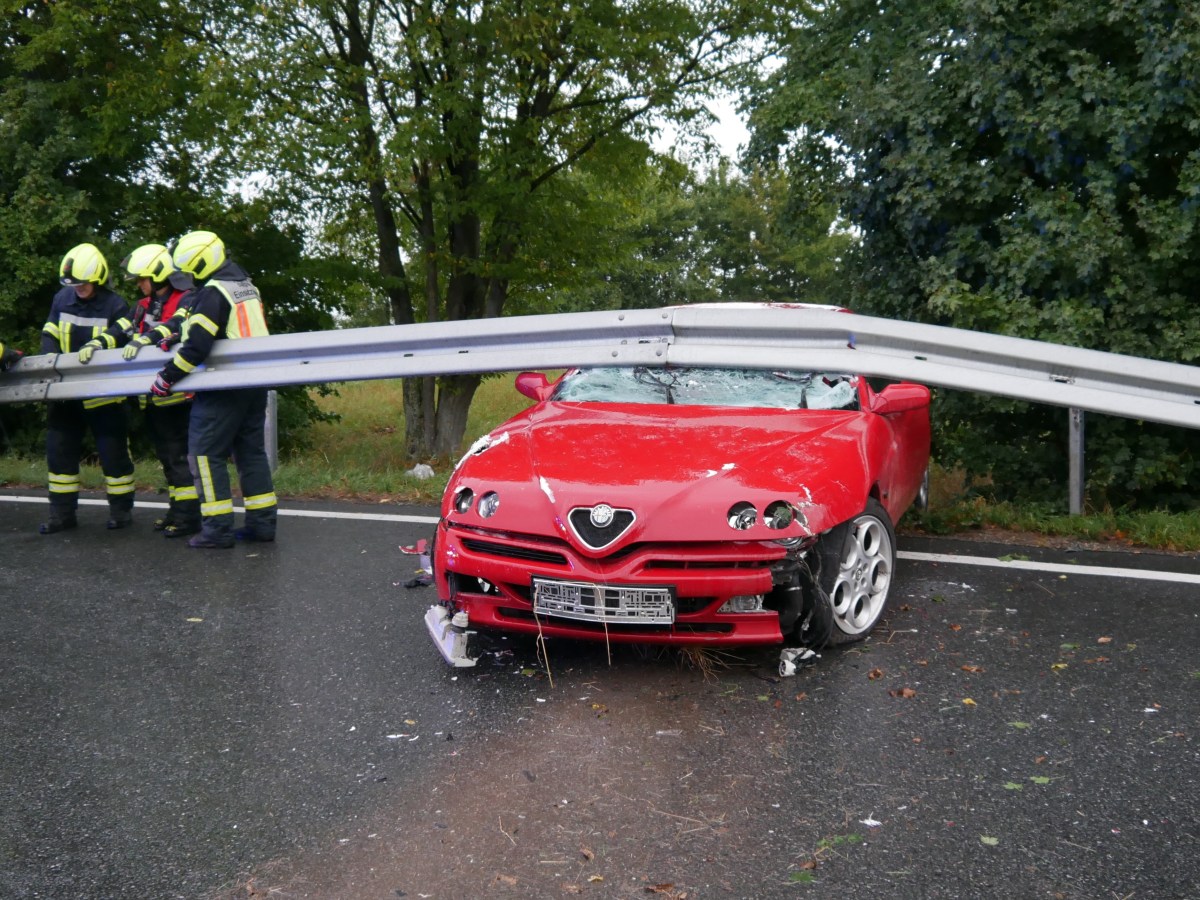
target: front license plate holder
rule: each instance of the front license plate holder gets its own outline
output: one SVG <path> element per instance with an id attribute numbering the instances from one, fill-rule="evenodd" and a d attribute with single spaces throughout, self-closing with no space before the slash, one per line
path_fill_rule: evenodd
<path id="1" fill-rule="evenodd" d="M 535 614 L 586 621 L 619 624 L 672 625 L 675 619 L 675 601 L 674 590 L 671 586 L 611 585 L 538 578 L 532 578 L 533 603 Z"/>

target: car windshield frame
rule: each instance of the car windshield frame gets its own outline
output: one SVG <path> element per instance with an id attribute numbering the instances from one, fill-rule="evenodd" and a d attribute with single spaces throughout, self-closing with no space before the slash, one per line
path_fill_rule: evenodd
<path id="1" fill-rule="evenodd" d="M 809 409 L 854 411 L 859 409 L 859 376 L 844 373 L 759 369 L 680 366 L 585 367 L 570 371 L 559 381 L 550 399 L 555 401 L 694 406 L 792 410 Z"/>

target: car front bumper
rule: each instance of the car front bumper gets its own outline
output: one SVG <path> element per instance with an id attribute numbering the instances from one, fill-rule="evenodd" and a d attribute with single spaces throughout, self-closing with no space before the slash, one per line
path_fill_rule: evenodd
<path id="1" fill-rule="evenodd" d="M 444 521 L 439 525 L 433 562 L 438 598 L 452 609 L 467 612 L 471 627 L 588 640 L 675 645 L 775 645 L 783 642 L 778 614 L 771 610 L 738 613 L 717 611 L 732 597 L 766 595 L 773 589 L 772 567 L 787 554 L 782 546 L 769 542 L 642 543 L 600 559 L 581 555 L 562 539 L 479 530 Z M 534 612 L 533 579 L 586 583 L 611 589 L 669 587 L 673 596 L 674 616 L 669 625 L 582 619 Z"/>

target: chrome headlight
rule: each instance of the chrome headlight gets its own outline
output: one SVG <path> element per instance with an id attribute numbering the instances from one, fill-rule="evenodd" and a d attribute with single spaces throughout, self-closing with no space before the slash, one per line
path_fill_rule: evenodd
<path id="1" fill-rule="evenodd" d="M 463 487 L 459 488 L 455 493 L 453 501 L 453 507 L 457 513 L 463 514 L 470 510 L 474 499 L 474 492 L 468 487 Z"/>
<path id="2" fill-rule="evenodd" d="M 727 514 L 727 520 L 730 527 L 736 530 L 748 530 L 756 524 L 757 518 L 757 511 L 753 505 L 743 501 L 732 505 Z"/>
<path id="3" fill-rule="evenodd" d="M 477 511 L 480 516 L 484 518 L 491 518 L 496 512 L 500 504 L 500 499 L 498 494 L 493 491 L 489 491 L 480 497 L 477 507 Z"/>

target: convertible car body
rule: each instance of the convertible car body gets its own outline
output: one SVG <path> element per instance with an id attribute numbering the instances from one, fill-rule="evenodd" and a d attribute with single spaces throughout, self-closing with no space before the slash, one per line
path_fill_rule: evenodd
<path id="1" fill-rule="evenodd" d="M 443 499 L 431 561 L 440 602 L 425 615 L 430 634 L 451 664 L 472 665 L 469 635 L 484 629 L 591 640 L 710 646 L 760 644 L 813 647 L 862 639 L 885 611 L 895 563 L 894 523 L 920 495 L 926 482 L 929 453 L 929 389 L 918 384 L 893 384 L 877 392 L 856 374 L 807 371 L 799 358 L 795 369 L 603 368 L 572 370 L 552 384 L 539 373 L 521 373 L 516 388 L 537 403 L 476 442 L 455 470 Z"/>

